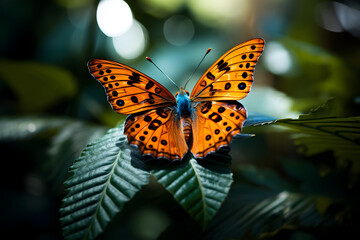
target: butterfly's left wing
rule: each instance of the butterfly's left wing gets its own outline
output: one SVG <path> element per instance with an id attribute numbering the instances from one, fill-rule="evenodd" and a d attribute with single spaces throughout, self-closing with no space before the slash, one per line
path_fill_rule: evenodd
<path id="1" fill-rule="evenodd" d="M 146 75 L 126 65 L 113 61 L 98 59 L 93 59 L 88 62 L 88 67 L 92 76 L 102 84 L 106 91 L 108 97 L 108 101 L 116 112 L 123 114 L 129 114 L 154 109 L 161 107 L 170 106 L 176 104 L 176 100 L 172 94 L 164 87 L 162 85 Z"/>
<path id="2" fill-rule="evenodd" d="M 172 107 L 166 107 L 135 114 L 132 114 L 126 119 L 124 131 L 128 138 L 128 142 L 133 145 L 137 146 L 143 155 L 150 155 L 157 159 L 165 158 L 172 161 L 175 160 L 181 160 L 188 151 L 188 147 L 186 143 L 183 131 L 183 127 L 181 125 L 180 118 L 174 106 Z"/>
<path id="3" fill-rule="evenodd" d="M 195 158 L 203 158 L 208 154 L 216 151 L 221 147 L 229 145 L 232 139 L 235 135 L 240 134 L 243 123 L 246 120 L 247 114 L 246 110 L 243 105 L 236 101 L 207 101 L 203 102 L 197 103 L 194 106 L 194 110 L 192 122 L 193 143 L 191 147 L 191 152 L 194 154 Z"/>
<path id="4" fill-rule="evenodd" d="M 221 57 L 205 72 L 195 86 L 190 96 L 191 102 L 197 102 L 213 100 L 219 101 L 220 100 L 239 100 L 245 97 L 250 90 L 253 80 L 253 74 L 256 63 L 262 52 L 264 47 L 264 40 L 260 38 L 256 38 L 240 44 L 230 50 Z"/>

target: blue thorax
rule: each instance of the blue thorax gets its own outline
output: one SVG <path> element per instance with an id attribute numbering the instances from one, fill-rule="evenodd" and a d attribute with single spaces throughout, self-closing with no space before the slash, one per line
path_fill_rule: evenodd
<path id="1" fill-rule="evenodd" d="M 176 97 L 178 113 L 180 114 L 180 116 L 186 115 L 190 115 L 191 111 L 191 106 L 190 99 L 188 95 L 185 91 L 179 91 Z"/>

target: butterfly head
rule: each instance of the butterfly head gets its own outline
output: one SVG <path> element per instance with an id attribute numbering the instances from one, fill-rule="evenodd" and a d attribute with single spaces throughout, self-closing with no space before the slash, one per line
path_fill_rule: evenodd
<path id="1" fill-rule="evenodd" d="M 183 89 L 183 87 L 182 88 L 181 86 L 180 91 L 179 91 L 175 94 L 175 98 L 178 99 L 179 94 L 181 96 L 187 96 L 188 97 L 189 96 L 189 92 L 188 91 Z"/>

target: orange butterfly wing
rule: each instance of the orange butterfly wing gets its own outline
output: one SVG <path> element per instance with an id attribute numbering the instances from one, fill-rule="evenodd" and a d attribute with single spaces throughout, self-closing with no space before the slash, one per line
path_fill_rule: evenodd
<path id="1" fill-rule="evenodd" d="M 245 42 L 238 45 L 227 52 L 205 72 L 195 86 L 191 94 L 190 98 L 192 102 L 198 102 L 212 100 L 239 100 L 245 97 L 249 93 L 253 80 L 253 74 L 256 63 L 262 52 L 264 47 L 264 40 L 260 38 L 256 38 Z"/>
<path id="2" fill-rule="evenodd" d="M 246 110 L 243 105 L 236 101 L 225 101 L 221 102 L 215 101 L 208 101 L 204 102 L 196 103 L 194 107 L 195 109 L 192 122 L 193 140 L 193 144 L 190 151 L 194 154 L 195 158 L 203 158 L 208 154 L 216 151 L 220 148 L 229 145 L 232 139 L 235 135 L 240 134 L 243 123 L 246 120 L 247 114 Z"/>
<path id="3" fill-rule="evenodd" d="M 143 155 L 150 155 L 157 159 L 164 158 L 172 161 L 175 160 L 181 160 L 188 151 L 188 147 L 185 140 L 183 129 L 180 123 L 180 118 L 176 111 L 175 107 L 165 107 L 143 113 L 133 114 L 127 118 L 124 131 L 128 138 L 130 144 L 138 146 Z"/>
<path id="4" fill-rule="evenodd" d="M 153 79 L 138 71 L 132 68 L 114 61 L 96 59 L 88 61 L 88 67 L 92 76 L 102 84 L 105 89 L 108 99 L 108 101 L 116 112 L 123 114 L 129 114 L 154 109 L 161 107 L 170 106 L 176 104 L 176 100 L 172 94 L 164 87 Z"/>

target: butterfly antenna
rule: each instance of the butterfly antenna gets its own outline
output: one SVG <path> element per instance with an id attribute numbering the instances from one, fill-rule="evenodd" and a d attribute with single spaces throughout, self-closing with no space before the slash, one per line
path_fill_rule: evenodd
<path id="1" fill-rule="evenodd" d="M 174 81 L 166 74 L 152 61 L 150 57 L 146 57 L 146 59 L 150 62 L 163 74 L 177 87 L 180 92 L 180 89 Z"/>
<path id="2" fill-rule="evenodd" d="M 205 58 L 207 54 L 211 51 L 211 48 L 209 48 L 206 52 L 203 57 L 199 63 L 196 68 L 190 76 L 186 82 L 184 86 L 184 89 L 186 89 L 186 86 L 187 84 L 190 80 L 201 64 Z"/>

